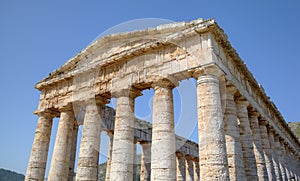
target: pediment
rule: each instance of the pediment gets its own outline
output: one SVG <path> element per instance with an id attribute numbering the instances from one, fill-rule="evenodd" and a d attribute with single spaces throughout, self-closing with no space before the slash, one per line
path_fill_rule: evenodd
<path id="1" fill-rule="evenodd" d="M 145 52 L 149 49 L 154 49 L 159 47 L 176 41 L 176 39 L 185 38 L 189 34 L 204 31 L 208 31 L 209 26 L 215 25 L 214 19 L 206 20 L 199 19 L 191 22 L 182 22 L 163 25 L 153 28 L 124 33 L 120 33 L 106 36 L 99 39 L 93 42 L 64 64 L 61 67 L 49 74 L 49 76 L 40 81 L 36 84 L 36 88 L 41 89 L 39 88 L 45 84 L 49 84 L 58 80 L 73 76 L 79 73 L 101 66 L 108 66 L 123 57 L 140 54 Z"/>

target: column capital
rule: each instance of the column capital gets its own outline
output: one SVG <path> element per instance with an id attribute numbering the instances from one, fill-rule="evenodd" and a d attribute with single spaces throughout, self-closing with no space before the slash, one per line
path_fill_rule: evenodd
<path id="1" fill-rule="evenodd" d="M 234 96 L 237 92 L 238 91 L 236 87 L 232 84 L 231 83 L 227 83 L 226 86 L 226 92 Z"/>
<path id="2" fill-rule="evenodd" d="M 259 125 L 266 126 L 268 125 L 268 121 L 266 120 L 262 119 L 260 120 L 259 121 Z"/>
<path id="3" fill-rule="evenodd" d="M 260 115 L 260 113 L 256 110 L 253 108 L 251 108 L 248 110 L 249 116 L 254 116 L 258 118 Z"/>
<path id="4" fill-rule="evenodd" d="M 273 133 L 273 136 L 275 134 L 275 130 L 269 123 L 267 126 L 268 132 Z"/>
<path id="5" fill-rule="evenodd" d="M 193 160 L 193 157 L 189 155 L 185 155 L 185 159 L 188 160 Z"/>
<path id="6" fill-rule="evenodd" d="M 198 78 L 204 75 L 213 75 L 219 77 L 221 77 L 219 76 L 226 74 L 215 64 L 209 64 L 211 65 L 207 65 L 196 69 L 190 72 L 193 77 L 197 79 L 200 79 Z"/>
<path id="7" fill-rule="evenodd" d="M 178 158 L 185 157 L 183 156 L 185 155 L 180 152 L 176 152 L 176 157 L 180 157 Z"/>
<path id="8" fill-rule="evenodd" d="M 131 88 L 126 88 L 115 90 L 114 89 L 111 93 L 113 97 L 126 97 L 135 98 L 142 95 L 141 90 L 138 89 L 133 87 L 129 87 Z"/>
<path id="9" fill-rule="evenodd" d="M 280 144 L 281 143 L 284 145 L 286 143 L 285 139 L 280 136 L 279 137 Z"/>
<path id="10" fill-rule="evenodd" d="M 243 105 L 247 107 L 251 104 L 244 98 L 242 97 L 235 100 L 235 101 L 237 105 Z"/>
<path id="11" fill-rule="evenodd" d="M 43 110 L 38 110 L 34 111 L 34 114 L 38 115 L 40 117 L 45 117 L 47 119 L 52 119 L 56 117 L 59 117 L 59 113 L 60 115 L 59 111 L 55 110 L 47 109 Z"/>
<path id="12" fill-rule="evenodd" d="M 73 104 L 72 103 L 68 103 L 67 105 L 62 106 L 58 108 L 59 112 L 73 112 Z"/>
<path id="13" fill-rule="evenodd" d="M 195 162 L 199 162 L 199 158 L 195 157 L 194 157 L 191 159 Z"/>
<path id="14" fill-rule="evenodd" d="M 163 78 L 155 80 L 154 81 L 152 84 L 152 88 L 153 87 L 155 91 L 156 87 L 160 87 L 172 89 L 176 87 L 177 85 L 178 87 L 178 82 L 172 80 L 168 78 Z"/>

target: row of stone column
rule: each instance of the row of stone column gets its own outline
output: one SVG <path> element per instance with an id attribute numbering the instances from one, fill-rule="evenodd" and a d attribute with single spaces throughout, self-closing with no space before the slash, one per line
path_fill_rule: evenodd
<path id="1" fill-rule="evenodd" d="M 283 144 L 270 126 L 259 115 L 254 109 L 249 109 L 249 103 L 241 96 L 236 96 L 239 92 L 232 86 L 227 86 L 225 104 L 221 99 L 220 84 L 219 80 L 222 73 L 216 66 L 194 71 L 193 75 L 197 80 L 198 122 L 199 148 L 199 166 L 192 167 L 199 169 L 200 175 L 193 174 L 193 178 L 197 180 L 266 180 L 290 178 L 298 176 L 295 168 L 297 158 L 293 157 L 288 149 L 283 150 L 279 145 Z M 151 175 L 151 180 L 176 180 L 176 158 L 173 99 L 172 90 L 178 83 L 165 79 L 153 82 L 154 95 L 153 102 L 151 160 L 151 173 L 146 173 Z M 114 133 L 111 144 L 109 155 L 107 180 L 133 180 L 133 167 L 135 151 L 134 128 L 134 101 L 136 97 L 141 95 L 140 91 L 133 88 L 129 88 L 115 91 L 111 94 L 117 99 Z M 86 111 L 83 126 L 83 130 L 78 161 L 76 180 L 96 180 L 100 144 L 101 122 L 101 107 L 106 103 L 105 99 L 92 100 L 86 101 Z M 68 173 L 72 174 L 74 155 L 74 144 L 75 126 L 74 114 L 70 108 L 62 108 L 60 112 L 60 121 L 52 158 L 48 180 L 66 180 L 71 177 Z M 51 115 L 46 114 L 40 115 L 25 180 L 40 180 L 44 178 L 52 121 Z M 191 179 L 192 162 L 188 162 L 186 176 Z M 226 108 L 223 116 L 222 104 Z"/>
<path id="2" fill-rule="evenodd" d="M 177 164 L 176 173 L 176 180 L 179 181 L 195 181 L 199 180 L 200 169 L 199 168 L 199 159 L 197 158 L 193 158 L 192 156 L 183 154 L 178 152 L 177 154 L 176 152 L 176 166 Z"/>
<path id="3" fill-rule="evenodd" d="M 290 180 L 295 176 L 291 176 L 296 170 L 291 167 L 298 168 L 295 162 L 292 167 L 285 163 L 288 157 L 289 157 L 286 152 L 284 139 L 279 136 L 266 120 L 263 119 L 258 112 L 249 105 L 248 101 L 241 96 L 239 94 L 236 88 L 229 84 L 226 89 L 226 107 L 224 117 L 226 143 L 230 180 Z M 299 160 L 296 156 L 294 159 Z"/>

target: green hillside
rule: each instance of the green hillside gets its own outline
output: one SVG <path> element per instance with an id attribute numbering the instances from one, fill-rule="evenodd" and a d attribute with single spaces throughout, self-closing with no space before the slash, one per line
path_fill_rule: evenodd
<path id="1" fill-rule="evenodd" d="M 0 168 L 0 181 L 24 181 L 25 176 L 21 174 L 11 171 L 3 169 Z"/>
<path id="2" fill-rule="evenodd" d="M 298 137 L 299 140 L 300 138 L 300 122 L 292 122 L 288 123 L 289 126 L 297 137 Z"/>

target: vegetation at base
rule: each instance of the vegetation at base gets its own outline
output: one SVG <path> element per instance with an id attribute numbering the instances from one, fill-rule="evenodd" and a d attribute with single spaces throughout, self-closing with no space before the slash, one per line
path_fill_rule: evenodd
<path id="1" fill-rule="evenodd" d="M 289 122 L 288 124 L 291 129 L 300 141 L 300 122 Z"/>
<path id="2" fill-rule="evenodd" d="M 21 174 L 11 171 L 3 169 L 0 168 L 0 181 L 24 181 L 25 176 Z"/>

